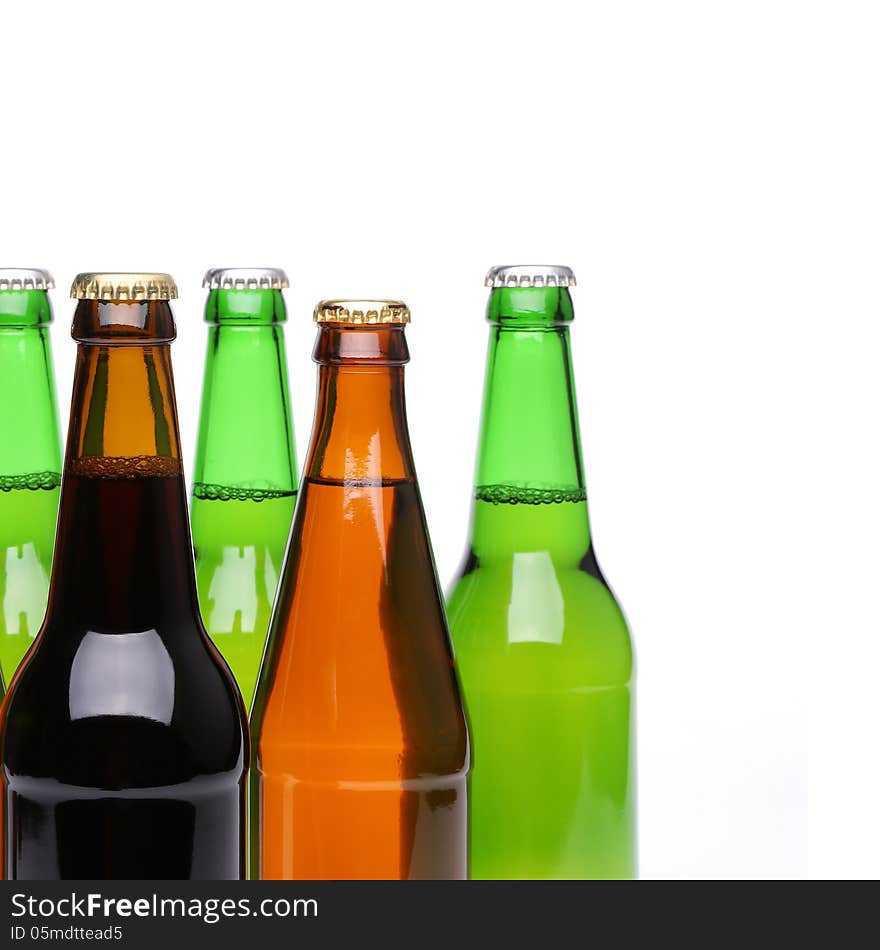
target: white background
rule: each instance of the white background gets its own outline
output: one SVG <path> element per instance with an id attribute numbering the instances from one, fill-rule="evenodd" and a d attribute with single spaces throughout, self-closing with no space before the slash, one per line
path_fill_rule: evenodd
<path id="1" fill-rule="evenodd" d="M 279 265 L 290 272 L 288 343 L 299 455 L 305 455 L 313 405 L 311 307 L 322 296 L 399 296 L 412 306 L 409 414 L 418 470 L 442 580 L 448 583 L 464 550 L 485 348 L 483 271 L 493 262 L 568 262 L 579 274 L 573 341 L 592 518 L 601 562 L 629 616 L 638 650 L 641 866 L 644 877 L 851 876 L 878 874 L 877 609 L 878 468 L 877 313 L 880 195 L 878 24 L 874 4 L 847 2 L 515 2 L 129 3 L 6 3 L 0 12 L 0 264 L 50 267 L 58 282 L 54 344 L 63 415 L 67 412 L 73 356 L 66 289 L 77 270 L 168 270 L 181 286 L 175 359 L 183 436 L 191 468 L 204 346 L 202 273 L 208 266 Z"/>

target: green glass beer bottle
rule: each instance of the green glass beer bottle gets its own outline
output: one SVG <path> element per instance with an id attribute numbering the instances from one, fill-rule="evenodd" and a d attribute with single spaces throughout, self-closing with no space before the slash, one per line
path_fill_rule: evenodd
<path id="1" fill-rule="evenodd" d="M 51 276 L 44 270 L 0 269 L 0 669 L 7 685 L 40 628 L 46 608 L 58 506 L 61 466 L 60 430 L 49 334 L 52 312 L 47 291 L 54 286 Z"/>
<path id="2" fill-rule="evenodd" d="M 207 630 L 234 673 L 246 706 L 250 709 L 289 532 L 298 484 L 283 331 L 286 312 L 282 291 L 289 283 L 283 270 L 238 268 L 208 270 L 202 285 L 209 289 L 205 317 L 209 330 L 192 502 L 192 525 L 200 607 Z"/>
<path id="3" fill-rule="evenodd" d="M 448 597 L 449 622 L 474 737 L 472 784 L 471 876 L 496 879 L 629 878 L 636 874 L 635 796 L 632 647 L 626 621 L 598 566 L 590 533 L 569 342 L 574 276 L 568 268 L 553 266 L 493 267 L 485 281 L 492 289 L 487 310 L 491 329 L 469 553 Z"/>

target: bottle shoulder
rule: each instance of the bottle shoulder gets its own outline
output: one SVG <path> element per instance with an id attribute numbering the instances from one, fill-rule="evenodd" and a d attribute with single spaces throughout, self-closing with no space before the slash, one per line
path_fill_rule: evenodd
<path id="1" fill-rule="evenodd" d="M 628 625 L 619 603 L 592 558 L 586 557 L 580 562 L 558 562 L 547 552 L 520 552 L 488 564 L 471 558 L 448 592 L 447 607 L 451 634 L 466 686 L 472 663 L 529 661 L 534 664 L 572 664 L 571 673 L 595 683 L 619 684 L 629 682 L 633 669 L 633 647 Z"/>
<path id="2" fill-rule="evenodd" d="M 290 769 L 359 779 L 398 776 L 402 767 L 408 776 L 458 773 L 467 767 L 467 729 L 449 643 L 446 619 L 415 484 L 397 480 L 377 481 L 356 486 L 307 480 L 289 545 L 285 573 L 278 592 L 251 720 L 257 758 L 263 771 Z"/>
<path id="3" fill-rule="evenodd" d="M 240 698 L 230 676 L 196 624 L 185 636 L 164 636 L 157 630 L 107 634 L 46 626 L 8 691 L 2 724 L 3 766 L 9 772 L 33 776 L 50 776 L 67 784 L 100 785 L 113 780 L 132 787 L 178 784 L 198 776 L 240 770 L 247 758 L 247 729 Z"/>

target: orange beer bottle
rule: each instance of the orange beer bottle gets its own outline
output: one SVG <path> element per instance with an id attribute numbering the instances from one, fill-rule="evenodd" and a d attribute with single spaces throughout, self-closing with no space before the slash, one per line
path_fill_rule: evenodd
<path id="1" fill-rule="evenodd" d="M 395 301 L 326 301 L 315 309 L 319 335 L 314 357 L 320 368 L 315 423 L 252 715 L 254 768 L 251 787 L 251 874 L 266 879 L 461 879 L 467 876 L 467 783 L 469 740 L 443 607 L 413 464 L 406 421 L 403 379 L 408 353 L 404 329 L 410 318 L 407 306 Z"/>

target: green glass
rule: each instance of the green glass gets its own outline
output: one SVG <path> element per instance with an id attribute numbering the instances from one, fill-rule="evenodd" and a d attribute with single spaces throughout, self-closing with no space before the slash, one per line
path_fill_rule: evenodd
<path id="1" fill-rule="evenodd" d="M 60 428 L 49 333 L 52 311 L 46 289 L 0 289 L 0 670 L 7 685 L 42 624 L 46 608 L 61 479 L 61 455 Z"/>
<path id="2" fill-rule="evenodd" d="M 636 875 L 635 783 L 632 645 L 625 618 L 596 561 L 591 540 L 570 352 L 569 325 L 574 313 L 568 288 L 555 287 L 503 287 L 492 290 L 487 311 L 491 329 L 469 553 L 448 597 L 449 621 L 473 733 L 474 755 L 471 790 L 471 866 L 473 878 L 508 879 L 630 878 Z"/>
<path id="3" fill-rule="evenodd" d="M 200 607 L 206 629 L 230 666 L 249 710 L 253 696 L 294 509 L 298 483 L 284 342 L 285 303 L 280 289 L 214 289 L 209 292 L 205 315 L 209 331 L 192 500 L 192 526 Z"/>

